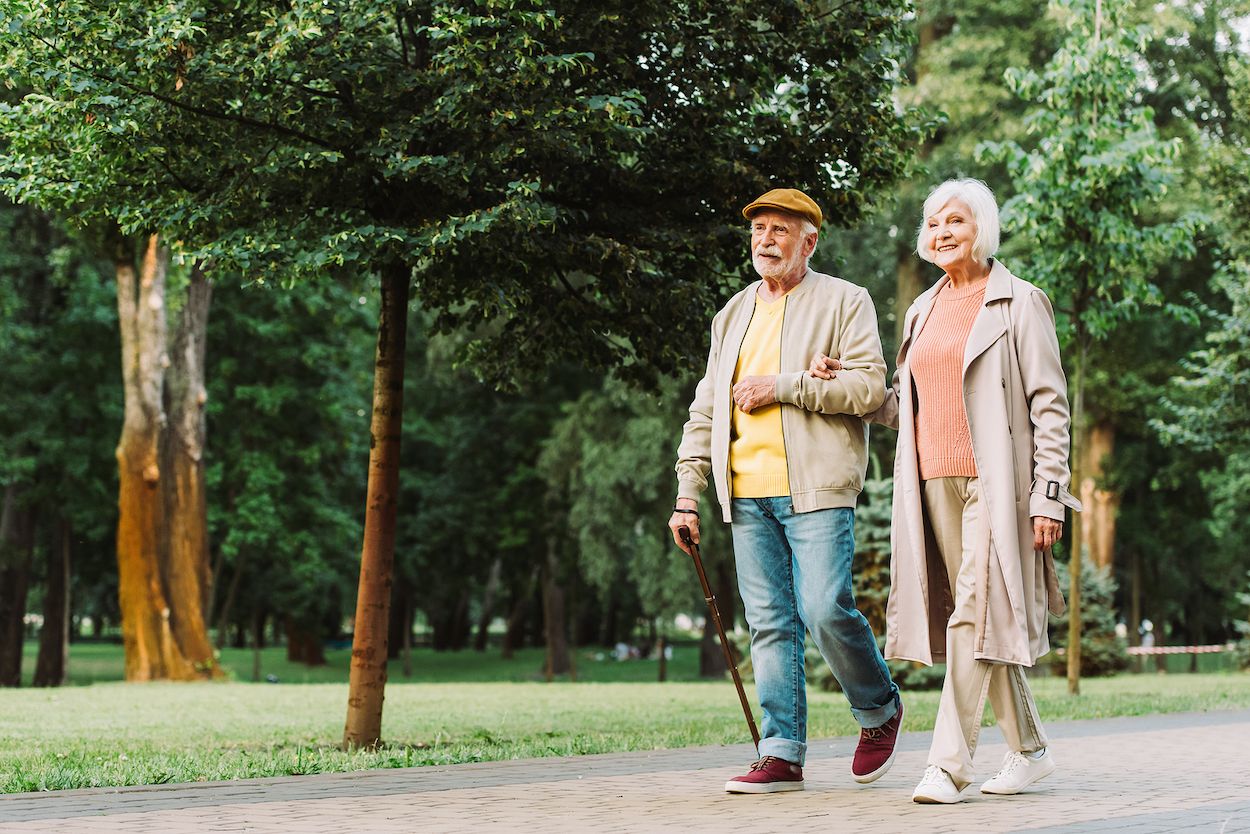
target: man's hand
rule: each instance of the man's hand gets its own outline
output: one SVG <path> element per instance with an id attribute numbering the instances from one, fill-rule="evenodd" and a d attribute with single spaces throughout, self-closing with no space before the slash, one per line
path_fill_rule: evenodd
<path id="1" fill-rule="evenodd" d="M 836 375 L 836 371 L 842 369 L 841 363 L 836 359 L 830 357 L 823 354 L 817 353 L 813 357 L 809 366 L 808 373 L 813 377 L 826 380 L 832 380 Z"/>
<path id="2" fill-rule="evenodd" d="M 669 527 L 675 542 L 686 554 L 693 555 L 682 541 L 678 531 L 680 527 L 684 526 L 689 528 L 691 539 L 696 544 L 700 542 L 699 527 L 699 517 L 693 513 L 680 512 L 676 510 L 697 510 L 697 502 L 692 499 L 685 498 L 676 500 L 676 509 L 670 518 Z"/>
<path id="3" fill-rule="evenodd" d="M 776 376 L 750 376 L 744 378 L 734 385 L 732 391 L 732 396 L 739 409 L 748 414 L 753 410 L 776 402 Z"/>
<path id="4" fill-rule="evenodd" d="M 1034 532 L 1034 550 L 1044 550 L 1054 545 L 1062 537 L 1063 523 L 1047 517 L 1039 516 L 1032 516 Z"/>

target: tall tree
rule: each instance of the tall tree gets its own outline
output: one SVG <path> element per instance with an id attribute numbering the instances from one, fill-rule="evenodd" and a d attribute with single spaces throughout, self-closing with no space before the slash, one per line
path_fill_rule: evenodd
<path id="1" fill-rule="evenodd" d="M 161 229 L 196 256 L 264 280 L 320 279 L 337 268 L 383 275 L 370 475 L 376 488 L 367 500 L 362 569 L 346 746 L 369 746 L 379 741 L 398 445 L 404 311 L 411 282 L 424 303 L 439 311 L 437 326 L 482 325 L 469 363 L 486 377 L 514 381 L 559 354 L 641 379 L 682 367 L 702 348 L 704 316 L 728 290 L 725 264 L 741 264 L 736 209 L 785 170 L 787 182 L 810 188 L 834 225 L 856 218 L 869 194 L 898 175 L 912 131 L 890 98 L 908 8 L 903 0 L 846 3 L 821 0 L 762 6 L 745 0 L 607 3 L 486 0 L 471 7 L 426 0 L 406 4 L 296 0 L 278 12 L 265 3 L 160 5 L 124 0 L 104 10 L 87 0 L 8 0 L 4 67 L 36 91 L 17 107 L 0 110 L 14 143 L 3 155 L 7 191 L 19 198 L 70 206 L 95 205 L 133 231 Z"/>
<path id="2" fill-rule="evenodd" d="M 204 327 L 207 313 L 207 290 L 202 276 L 192 282 L 183 306 L 183 327 L 174 329 L 181 354 L 171 363 L 167 319 L 169 250 L 157 233 L 147 237 L 137 266 L 130 241 L 118 234 L 114 241 L 118 312 L 121 335 L 125 411 L 117 452 L 119 471 L 118 570 L 126 680 L 140 681 L 159 679 L 189 680 L 217 675 L 212 647 L 208 639 L 204 606 L 207 596 L 208 564 L 202 465 L 204 391 L 202 377 Z M 176 383 L 172 426 L 167 402 L 167 379 Z"/>
<path id="3" fill-rule="evenodd" d="M 1072 361 L 1073 487 L 1079 491 L 1089 428 L 1086 418 L 1087 362 L 1091 348 L 1142 307 L 1165 305 L 1183 315 L 1180 306 L 1167 304 L 1163 292 L 1151 281 L 1157 264 L 1193 253 L 1194 219 L 1148 224 L 1143 214 L 1167 192 L 1180 143 L 1159 139 L 1150 109 L 1137 105 L 1137 63 L 1150 34 L 1146 27 L 1125 27 L 1126 0 L 1052 0 L 1051 8 L 1062 16 L 1068 37 L 1043 72 L 1012 70 L 1007 79 L 1020 96 L 1033 103 L 1028 125 L 1039 141 L 1035 149 L 1027 151 L 1015 142 L 990 143 L 983 147 L 988 156 L 1006 161 L 1016 193 L 1003 205 L 1004 226 L 1016 233 L 1014 250 L 1022 272 L 1045 289 L 1063 316 L 1061 331 Z M 1079 693 L 1081 533 L 1079 515 L 1073 514 L 1072 531 L 1068 672 L 1069 692 Z"/>

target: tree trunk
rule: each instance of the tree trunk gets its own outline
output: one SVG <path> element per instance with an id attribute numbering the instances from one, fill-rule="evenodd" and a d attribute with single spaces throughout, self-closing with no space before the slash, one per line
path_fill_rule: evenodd
<path id="1" fill-rule="evenodd" d="M 410 596 L 406 601 L 404 608 L 403 629 L 401 637 L 402 643 L 402 673 L 405 678 L 410 678 L 413 674 L 412 651 L 412 637 L 414 622 L 415 605 Z"/>
<path id="2" fill-rule="evenodd" d="M 44 620 L 40 635 L 40 643 L 33 684 L 42 687 L 54 687 L 63 685 L 67 676 L 71 610 L 69 595 L 71 568 L 72 531 L 70 523 L 62 518 L 58 525 L 59 541 L 57 547 L 49 547 L 46 563 L 46 576 L 44 590 L 43 615 Z"/>
<path id="3" fill-rule="evenodd" d="M 526 617 L 531 597 L 538 579 L 540 568 L 536 565 L 527 579 L 523 580 L 521 588 L 515 590 L 515 596 L 513 606 L 507 620 L 501 651 L 501 659 L 513 659 L 515 649 L 521 646 L 523 642 Z"/>
<path id="4" fill-rule="evenodd" d="M 542 574 L 544 627 L 546 647 L 545 678 L 549 682 L 557 675 L 569 673 L 571 667 L 567 635 L 564 592 L 558 581 L 558 545 L 553 534 L 548 542 L 548 551 Z"/>
<path id="5" fill-rule="evenodd" d="M 161 435 L 167 423 L 163 403 L 164 370 L 169 361 L 166 351 L 165 289 L 168 252 L 155 234 L 146 241 L 141 274 L 137 274 L 127 244 L 119 241 L 115 257 L 124 391 L 124 423 L 116 452 L 119 468 L 119 514 L 117 544 L 120 606 L 125 657 L 125 678 L 131 682 L 161 679 L 190 680 L 201 676 L 194 664 L 205 659 L 197 654 L 193 661 L 180 650 L 171 622 L 171 602 L 163 583 L 162 548 L 169 543 L 160 457 Z"/>
<path id="6" fill-rule="evenodd" d="M 220 677 L 206 627 L 211 578 L 207 526 L 207 510 L 203 454 L 206 440 L 205 404 L 207 399 L 204 374 L 207 320 L 213 287 L 197 263 L 191 272 L 166 376 L 169 425 L 163 436 L 161 469 L 168 475 L 160 480 L 165 492 L 168 550 L 162 563 L 163 577 L 171 613 L 169 622 L 178 648 L 202 677 Z"/>
<path id="7" fill-rule="evenodd" d="M 13 483 L 6 487 L 3 508 L 0 512 L 0 687 L 17 687 L 21 685 L 26 606 L 34 539 L 34 521 L 31 509 L 21 506 L 20 488 Z"/>
<path id="8" fill-rule="evenodd" d="M 262 650 L 265 644 L 264 629 L 266 614 L 260 609 L 254 611 L 252 619 L 253 633 L 252 646 L 253 650 L 252 679 L 255 683 L 261 681 L 262 661 Z"/>
<path id="9" fill-rule="evenodd" d="M 326 664 L 323 641 L 317 631 L 303 627 L 287 616 L 285 620 L 285 631 L 287 643 L 287 659 L 292 662 L 299 662 L 311 666 L 318 666 Z"/>
<path id="10" fill-rule="evenodd" d="M 895 342 L 896 346 L 901 344 L 906 313 L 911 304 L 924 290 L 923 265 L 913 249 L 909 248 L 900 252 L 896 268 L 895 319 Z M 926 149 L 929 143 L 925 143 Z"/>
<path id="11" fill-rule="evenodd" d="M 482 604 L 477 626 L 473 649 L 478 652 L 484 652 L 487 646 L 489 627 L 493 619 L 493 615 L 502 569 L 502 558 L 496 557 L 492 564 L 483 594 Z"/>
<path id="12" fill-rule="evenodd" d="M 700 643 L 700 667 L 699 674 L 701 678 L 723 678 L 730 671 L 716 633 L 715 624 L 709 612 L 706 618 Z M 722 561 L 716 566 L 714 580 L 714 591 L 722 623 L 727 635 L 732 633 L 736 620 L 734 578 L 727 564 Z M 732 644 L 729 651 L 733 651 Z"/>
<path id="13" fill-rule="evenodd" d="M 234 568 L 225 598 L 222 603 L 218 616 L 217 637 L 217 643 L 219 647 L 225 647 L 233 608 L 237 595 L 243 573 L 243 557 L 240 552 L 236 557 Z"/>
<path id="14" fill-rule="evenodd" d="M 354 631 L 348 705 L 343 742 L 344 748 L 375 747 L 380 743 L 383 700 L 387 674 L 387 630 L 393 565 L 402 422 L 404 367 L 408 297 L 411 270 L 400 263 L 389 264 L 382 278 L 376 357 L 366 513 Z"/>
<path id="15" fill-rule="evenodd" d="M 1104 419 L 1090 427 L 1081 468 L 1084 475 L 1080 485 L 1079 497 L 1085 507 L 1082 516 L 1082 534 L 1084 546 L 1097 568 L 1109 569 L 1114 563 L 1116 522 L 1120 498 L 1119 494 L 1100 485 L 1105 479 L 1104 462 L 1114 454 L 1115 425 Z"/>
<path id="16" fill-rule="evenodd" d="M 387 646 L 388 650 L 388 660 L 398 659 L 404 643 L 403 636 L 403 630 L 408 620 L 408 611 L 411 606 L 413 593 L 408 582 L 401 578 L 394 581 L 388 618 Z"/>
<path id="17" fill-rule="evenodd" d="M 447 646 L 454 651 L 463 650 L 467 645 L 471 627 L 469 617 L 470 594 L 468 588 L 463 588 L 460 593 L 456 606 L 452 613 L 449 624 Z"/>
<path id="18" fill-rule="evenodd" d="M 655 645 L 658 653 L 658 682 L 662 683 L 667 681 L 667 641 L 665 636 L 661 633 Z"/>
<path id="19" fill-rule="evenodd" d="M 700 652 L 699 675 L 702 678 L 716 679 L 723 678 L 728 671 L 723 652 L 720 648 L 713 619 L 709 615 L 705 620 L 700 641 Z"/>
<path id="20" fill-rule="evenodd" d="M 1080 691 L 1081 630 L 1081 604 L 1080 587 L 1084 536 L 1081 520 L 1081 513 L 1073 512 L 1070 536 L 1070 548 L 1069 629 L 1067 645 L 1067 670 L 1068 690 L 1070 695 L 1078 695 Z M 1073 441 L 1070 459 L 1073 464 L 1070 483 L 1077 485 L 1082 483 L 1081 465 L 1088 435 L 1084 410 L 1086 355 L 1085 340 L 1083 330 L 1079 326 L 1075 341 L 1077 347 L 1074 378 L 1074 393 L 1071 417 Z"/>

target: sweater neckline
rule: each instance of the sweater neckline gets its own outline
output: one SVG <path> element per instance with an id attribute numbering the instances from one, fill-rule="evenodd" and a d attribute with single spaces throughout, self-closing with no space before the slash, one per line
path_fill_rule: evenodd
<path id="1" fill-rule="evenodd" d="M 952 282 L 948 281 L 941 289 L 940 294 L 946 296 L 951 299 L 961 300 L 984 294 L 989 282 L 988 276 L 972 284 L 957 289 Z"/>

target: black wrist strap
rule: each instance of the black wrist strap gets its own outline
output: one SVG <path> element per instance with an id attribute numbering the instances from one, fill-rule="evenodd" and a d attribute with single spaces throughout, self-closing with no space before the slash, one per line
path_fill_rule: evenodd
<path id="1" fill-rule="evenodd" d="M 698 511 L 693 509 L 684 509 L 675 507 L 674 510 L 675 513 L 681 513 L 694 515 L 697 519 L 700 517 Z"/>

